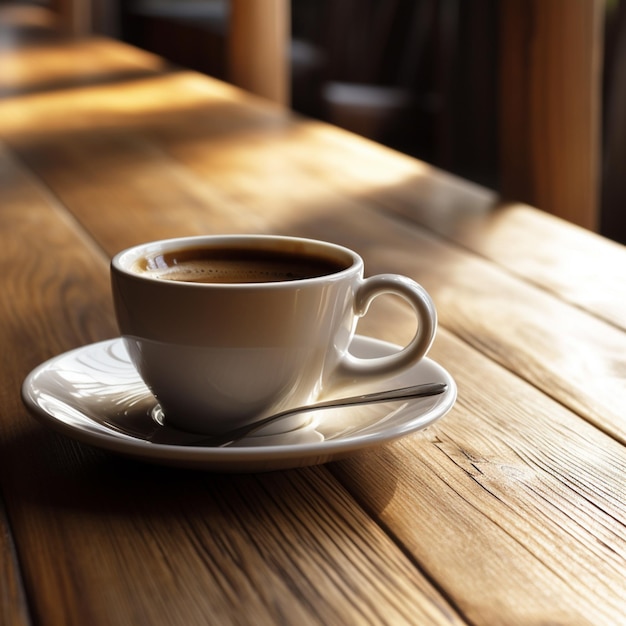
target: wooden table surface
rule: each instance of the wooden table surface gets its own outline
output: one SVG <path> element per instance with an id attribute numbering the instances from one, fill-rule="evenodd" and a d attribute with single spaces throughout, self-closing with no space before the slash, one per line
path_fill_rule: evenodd
<path id="1" fill-rule="evenodd" d="M 169 67 L 156 57 L 105 39 L 21 43 L 5 37 L 0 57 L 0 366 L 0 623 L 9 625 L 394 624 L 550 625 L 626 624 L 626 249 L 524 205 L 500 206 L 494 193 L 335 128 L 298 117 L 210 78 Z M 22 380 L 39 363 L 68 350 L 117 336 L 109 287 L 109 259 L 118 250 L 143 241 L 185 234 L 267 232 L 328 239 L 352 247 L 364 256 L 368 273 L 402 272 L 421 282 L 436 301 L 441 325 L 430 356 L 452 373 L 458 385 L 458 401 L 450 413 L 426 430 L 326 465 L 257 474 L 224 474 L 164 467 L 118 456 L 58 434 L 32 418 L 19 399 Z M 375 303 L 358 332 L 402 344 L 414 331 L 411 312 L 393 298 Z"/>

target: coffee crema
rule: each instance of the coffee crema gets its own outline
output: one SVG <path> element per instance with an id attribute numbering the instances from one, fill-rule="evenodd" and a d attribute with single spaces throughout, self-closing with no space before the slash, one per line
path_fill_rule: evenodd
<path id="1" fill-rule="evenodd" d="M 200 247 L 171 251 L 152 257 L 140 259 L 135 266 L 140 273 L 164 280 L 185 282 L 230 284 L 283 282 L 325 276 L 336 273 L 348 268 L 352 264 L 349 258 L 343 264 L 340 260 L 311 254 L 286 251 L 228 247 Z"/>

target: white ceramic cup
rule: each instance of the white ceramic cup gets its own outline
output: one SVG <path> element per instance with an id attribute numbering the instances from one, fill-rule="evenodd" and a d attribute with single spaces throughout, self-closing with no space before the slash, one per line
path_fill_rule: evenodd
<path id="1" fill-rule="evenodd" d="M 299 238 L 259 235 L 194 236 L 137 245 L 114 256 L 111 265 L 112 290 L 118 324 L 134 366 L 157 399 L 169 425 L 190 431 L 208 434 L 219 433 L 254 421 L 268 414 L 314 401 L 329 387 L 369 378 L 383 377 L 413 365 L 426 354 L 434 338 L 437 322 L 436 310 L 429 295 L 417 282 L 395 273 L 363 278 L 363 259 L 352 250 L 330 243 Z M 253 256 L 286 256 L 287 265 L 304 257 L 328 265 L 311 277 L 273 279 L 268 282 L 195 282 L 167 279 L 165 265 L 177 266 L 176 257 L 211 256 L 217 248 L 220 255 Z M 372 299 L 384 293 L 398 294 L 412 305 L 418 321 L 416 335 L 406 347 L 394 355 L 362 360 L 350 355 L 350 345 L 359 316 L 364 315 Z"/>

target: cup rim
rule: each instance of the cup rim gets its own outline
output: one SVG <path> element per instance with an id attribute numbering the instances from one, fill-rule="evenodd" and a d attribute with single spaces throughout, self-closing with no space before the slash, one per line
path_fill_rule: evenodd
<path id="1" fill-rule="evenodd" d="M 363 269 L 363 261 L 359 254 L 349 248 L 329 241 L 291 236 L 264 234 L 226 234 L 224 235 L 193 235 L 149 241 L 131 246 L 116 253 L 111 260 L 111 269 L 139 281 L 165 285 L 171 288 L 198 289 L 243 289 L 247 288 L 264 289 L 286 288 L 337 280 Z M 236 245 L 248 244 L 262 241 L 270 241 L 329 250 L 352 260 L 344 269 L 325 275 L 282 281 L 236 283 L 203 283 L 187 281 L 168 281 L 133 271 L 132 266 L 140 257 L 154 255 L 160 251 L 198 247 L 204 243 Z"/>

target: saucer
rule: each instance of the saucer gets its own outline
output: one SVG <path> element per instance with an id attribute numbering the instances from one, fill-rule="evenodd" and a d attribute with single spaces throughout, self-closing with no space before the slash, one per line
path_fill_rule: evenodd
<path id="1" fill-rule="evenodd" d="M 123 340 L 116 338 L 75 349 L 44 362 L 28 375 L 22 386 L 22 398 L 29 411 L 41 422 L 66 435 L 85 443 L 130 457 L 166 465 L 226 472 L 253 472 L 292 468 L 329 462 L 366 448 L 389 442 L 424 428 L 445 415 L 452 407 L 456 398 L 456 385 L 449 373 L 431 359 L 425 358 L 403 372 L 370 382 L 362 382 L 337 393 L 337 397 L 371 392 L 428 382 L 447 383 L 447 390 L 440 395 L 388 403 L 314 411 L 301 427 L 287 432 L 263 435 L 261 430 L 229 447 L 219 448 L 177 445 L 181 432 L 154 421 L 151 416 L 157 403 L 130 361 Z M 383 356 L 399 350 L 398 346 L 367 337 L 356 335 L 351 346 L 352 354 L 364 358 Z M 321 399 L 331 399 L 333 394 L 329 393 Z"/>

